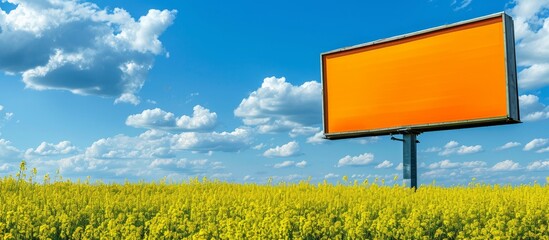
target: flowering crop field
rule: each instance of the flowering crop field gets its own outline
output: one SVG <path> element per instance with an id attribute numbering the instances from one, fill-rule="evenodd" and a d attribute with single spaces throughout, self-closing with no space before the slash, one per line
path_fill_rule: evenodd
<path id="1" fill-rule="evenodd" d="M 473 182 L 466 186 L 445 187 L 433 186 L 422 186 L 416 191 L 399 185 L 387 186 L 380 182 L 350 182 L 345 178 L 338 184 L 300 182 L 296 183 L 242 184 L 229 183 L 196 178 L 177 183 L 170 182 L 113 184 L 65 181 L 61 179 L 51 181 L 48 176 L 38 184 L 35 179 L 36 169 L 28 178 L 22 170 L 16 177 L 3 177 L 0 181 L 0 239 L 464 239 L 549 239 L 549 185 L 536 184 L 516 186 L 485 185 Z"/>

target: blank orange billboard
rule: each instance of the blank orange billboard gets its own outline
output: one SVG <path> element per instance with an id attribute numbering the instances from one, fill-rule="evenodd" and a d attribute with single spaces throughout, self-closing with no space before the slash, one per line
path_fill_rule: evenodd
<path id="1" fill-rule="evenodd" d="M 513 25 L 512 19 L 505 12 L 444 26 L 328 52 L 321 54 L 323 94 L 323 120 L 325 136 L 330 139 L 365 136 L 384 135 L 406 131 L 423 132 L 428 131 L 515 123 L 520 122 L 519 117 Z"/>

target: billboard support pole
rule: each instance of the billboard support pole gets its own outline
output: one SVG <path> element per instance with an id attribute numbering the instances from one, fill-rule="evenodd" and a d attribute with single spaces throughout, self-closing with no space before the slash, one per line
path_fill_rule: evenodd
<path id="1" fill-rule="evenodd" d="M 410 179 L 410 188 L 417 189 L 418 185 L 417 184 L 417 143 L 420 143 L 417 139 L 418 132 L 405 131 L 401 134 L 403 134 L 403 139 L 399 139 L 391 136 L 391 140 L 394 140 L 403 142 L 403 179 Z"/>

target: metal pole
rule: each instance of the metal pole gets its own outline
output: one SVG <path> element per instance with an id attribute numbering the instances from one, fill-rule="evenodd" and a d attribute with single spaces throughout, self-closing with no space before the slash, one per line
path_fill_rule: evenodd
<path id="1" fill-rule="evenodd" d="M 417 134 L 413 133 L 404 133 L 403 136 L 403 179 L 411 179 L 410 187 L 416 189 L 417 189 Z"/>

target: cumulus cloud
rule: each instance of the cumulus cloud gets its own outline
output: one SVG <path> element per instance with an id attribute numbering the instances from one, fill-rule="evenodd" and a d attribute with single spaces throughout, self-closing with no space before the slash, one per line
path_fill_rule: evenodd
<path id="1" fill-rule="evenodd" d="M 460 146 L 457 151 L 458 154 L 467 154 L 476 153 L 482 151 L 482 146 L 480 145 L 475 145 L 473 146 Z"/>
<path id="2" fill-rule="evenodd" d="M 389 168 L 393 166 L 394 164 L 391 162 L 387 160 L 385 160 L 376 166 L 374 167 L 378 169 L 385 168 Z"/>
<path id="3" fill-rule="evenodd" d="M 535 161 L 529 164 L 528 163 L 527 169 L 531 171 L 540 170 L 549 170 L 549 161 Z"/>
<path id="4" fill-rule="evenodd" d="M 496 171 L 507 171 L 516 170 L 520 167 L 519 163 L 517 163 L 511 160 L 504 160 L 504 161 L 496 163 L 491 169 L 491 170 Z"/>
<path id="5" fill-rule="evenodd" d="M 173 148 L 175 149 L 188 150 L 202 152 L 214 151 L 233 152 L 239 151 L 250 146 L 251 142 L 251 131 L 246 128 L 238 128 L 231 132 L 209 132 L 205 133 L 189 132 L 174 135 L 173 139 L 174 143 Z"/>
<path id="6" fill-rule="evenodd" d="M 366 153 L 356 156 L 352 156 L 348 155 L 342 158 L 338 161 L 338 167 L 347 166 L 362 166 L 370 164 L 374 159 L 374 155 L 371 153 Z"/>
<path id="7" fill-rule="evenodd" d="M 184 169 L 188 172 L 198 173 L 203 172 L 208 168 L 219 168 L 220 162 L 212 162 L 206 159 L 198 159 L 194 160 L 184 159 L 175 159 L 171 158 L 169 159 L 155 159 L 149 164 L 149 168 L 161 169 L 165 170 L 176 171 L 180 171 Z"/>
<path id="8" fill-rule="evenodd" d="M 496 150 L 504 150 L 520 146 L 522 144 L 518 142 L 508 142 L 503 145 L 496 148 Z"/>
<path id="9" fill-rule="evenodd" d="M 294 156 L 298 154 L 300 149 L 299 145 L 296 141 L 292 141 L 288 143 L 283 145 L 274 147 L 267 150 L 263 153 L 263 156 L 268 157 L 289 157 Z"/>
<path id="10" fill-rule="evenodd" d="M 293 128 L 289 133 L 290 137 L 294 138 L 300 136 L 305 135 L 309 135 L 314 134 L 318 132 L 320 128 L 316 127 L 309 127 L 305 126 L 303 127 Z"/>
<path id="11" fill-rule="evenodd" d="M 319 131 L 312 136 L 307 138 L 306 142 L 308 143 L 315 144 L 321 144 L 327 141 L 324 137 L 324 133 L 323 131 Z"/>
<path id="12" fill-rule="evenodd" d="M 469 146 L 461 145 L 456 141 L 450 141 L 444 146 L 438 154 L 442 156 L 446 156 L 457 153 L 461 155 L 468 154 L 476 153 L 482 151 L 483 149 L 481 145 L 477 145 Z"/>
<path id="13" fill-rule="evenodd" d="M 460 162 L 453 162 L 447 159 L 437 162 L 433 163 L 428 166 L 429 169 L 449 169 L 462 167 L 469 168 L 475 168 L 482 167 L 486 166 L 486 162 L 480 161 Z"/>
<path id="14" fill-rule="evenodd" d="M 175 19 L 176 11 L 150 9 L 148 13 L 136 20 L 124 9 L 116 8 L 112 11 L 101 9 L 96 4 L 71 0 L 46 0 L 42 1 L 26 0 L 7 0 L 16 7 L 8 13 L 0 8 L 0 53 L 0 71 L 20 74 L 27 88 L 42 90 L 52 89 L 69 91 L 75 94 L 116 97 L 115 103 L 124 102 L 139 104 L 139 99 L 136 95 L 142 87 L 149 71 L 153 65 L 154 56 L 160 54 L 164 51 L 159 37 Z"/>
<path id="15" fill-rule="evenodd" d="M 324 178 L 327 179 L 333 178 L 337 178 L 340 176 L 337 174 L 333 173 L 329 173 L 325 175 Z"/>
<path id="16" fill-rule="evenodd" d="M 167 112 L 159 108 L 144 110 L 142 113 L 128 116 L 126 121 L 126 125 L 138 128 L 158 129 L 184 131 L 202 131 L 211 129 L 215 127 L 217 119 L 217 114 L 197 104 L 193 109 L 193 116 L 188 116 L 184 115 L 180 117 L 176 118 L 174 114 L 170 112 Z"/>
<path id="17" fill-rule="evenodd" d="M 303 160 L 304 161 L 297 162 L 295 165 L 296 167 L 303 168 L 307 165 L 307 162 Z"/>
<path id="18" fill-rule="evenodd" d="M 275 164 L 273 167 L 276 168 L 283 168 L 295 166 L 295 167 L 304 168 L 307 164 L 307 162 L 305 161 L 298 162 L 290 161 L 283 161 L 283 162 Z"/>
<path id="19" fill-rule="evenodd" d="M 442 148 L 436 147 L 430 147 L 425 150 L 423 151 L 429 153 L 434 152 L 438 152 L 442 151 Z"/>
<path id="20" fill-rule="evenodd" d="M 249 138 L 250 133 L 244 129 L 237 129 L 232 132 L 219 132 L 199 133 L 195 132 L 176 134 L 152 129 L 134 137 L 121 134 L 113 137 L 103 138 L 96 141 L 84 151 L 82 159 L 97 159 L 101 160 L 118 159 L 170 159 L 176 157 L 177 153 L 184 150 L 208 153 L 215 151 L 235 152 L 249 146 L 250 139 Z M 74 161 L 79 159 L 72 159 L 68 161 Z"/>
<path id="21" fill-rule="evenodd" d="M 0 160 L 11 161 L 20 161 L 21 151 L 15 147 L 14 147 L 10 141 L 4 139 L 0 139 Z"/>
<path id="22" fill-rule="evenodd" d="M 536 150 L 536 153 L 542 153 L 549 152 L 549 147 L 544 147 L 546 148 L 542 148 L 538 150 Z"/>
<path id="23" fill-rule="evenodd" d="M 104 159 L 136 159 L 151 158 L 149 159 L 158 158 L 170 158 L 175 156 L 171 146 L 171 139 L 169 134 L 160 132 L 155 130 L 150 130 L 136 137 L 132 137 L 124 135 L 117 135 L 113 137 L 99 139 L 86 149 L 85 154 L 87 158 Z"/>
<path id="24" fill-rule="evenodd" d="M 299 86 L 295 86 L 287 82 L 285 78 L 269 77 L 265 78 L 260 88 L 253 92 L 246 98 L 242 100 L 240 104 L 234 111 L 235 116 L 242 118 L 245 125 L 256 127 L 260 133 L 282 132 L 286 131 L 303 132 L 299 128 L 309 127 L 316 124 L 320 124 L 321 120 L 321 105 L 322 99 L 320 83 L 314 81 L 306 82 Z"/>
<path id="25" fill-rule="evenodd" d="M 525 89 L 534 89 L 549 85 L 549 56 L 549 27 L 549 21 L 548 17 L 549 7 L 549 0 L 543 0 L 533 1 L 527 0 L 516 0 L 512 8 L 508 12 L 513 16 L 514 22 L 516 43 L 517 61 L 517 65 L 525 68 L 518 73 L 519 87 Z"/>
<path id="26" fill-rule="evenodd" d="M 62 141 L 56 144 L 55 144 L 44 142 L 42 142 L 39 146 L 34 149 L 31 148 L 26 150 L 25 155 L 28 156 L 44 156 L 61 155 L 74 154 L 78 152 L 78 150 L 71 142 L 67 141 Z"/>
<path id="27" fill-rule="evenodd" d="M 399 170 L 399 171 L 403 170 L 403 163 L 399 163 L 397 166 L 396 168 L 395 166 L 395 170 Z"/>
<path id="28" fill-rule="evenodd" d="M 444 160 L 442 161 L 430 164 L 428 167 L 429 169 L 444 168 L 455 168 L 459 166 L 459 163 L 452 162 L 449 160 Z"/>
<path id="29" fill-rule="evenodd" d="M 234 135 L 225 140 L 219 139 L 226 135 L 222 133 L 211 137 L 200 135 L 199 139 L 186 139 L 192 142 L 181 142 L 182 135 L 156 130 L 149 130 L 137 136 L 117 135 L 113 137 L 99 139 L 81 153 L 54 161 L 62 171 L 69 173 L 90 172 L 103 175 L 107 174 L 114 177 L 126 177 L 142 179 L 143 176 L 151 176 L 162 177 L 161 173 L 179 180 L 184 176 L 216 173 L 225 166 L 220 162 L 212 162 L 206 159 L 191 160 L 176 158 L 183 150 L 207 152 L 212 151 L 234 151 L 234 141 L 230 140 Z M 207 143 L 200 139 L 205 137 Z M 226 144 L 232 146 L 222 146 Z M 158 169 L 163 171 L 153 170 Z M 149 166 L 149 168 L 142 167 Z"/>
<path id="30" fill-rule="evenodd" d="M 525 100 L 526 104 L 521 104 L 521 113 L 524 117 L 520 118 L 524 121 L 536 121 L 540 120 L 549 119 L 549 107 L 544 104 L 540 102 L 538 97 L 534 95 L 523 95 L 518 99 L 523 100 L 521 99 L 526 99 L 530 100 L 532 102 L 526 101 Z"/>
<path id="31" fill-rule="evenodd" d="M 519 100 L 521 115 L 521 119 L 524 121 L 534 121 L 546 119 L 549 119 L 549 107 L 539 101 L 539 97 L 535 95 L 531 94 L 526 94 L 528 95 L 523 95 L 519 96 Z"/>
<path id="32" fill-rule="evenodd" d="M 265 144 L 264 143 L 260 143 L 260 144 L 253 146 L 252 148 L 256 150 L 260 150 L 264 148 L 265 146 Z"/>
<path id="33" fill-rule="evenodd" d="M 537 138 L 532 140 L 525 145 L 523 149 L 524 151 L 528 151 L 545 146 L 546 145 L 549 143 L 549 139 L 539 138 Z"/>
<path id="34" fill-rule="evenodd" d="M 11 167 L 9 164 L 5 163 L 1 165 L 0 166 L 0 172 L 7 172 Z"/>
<path id="35" fill-rule="evenodd" d="M 294 166 L 295 162 L 293 161 L 283 161 L 285 162 L 278 163 L 273 166 L 275 168 L 283 168 L 287 167 Z"/>

